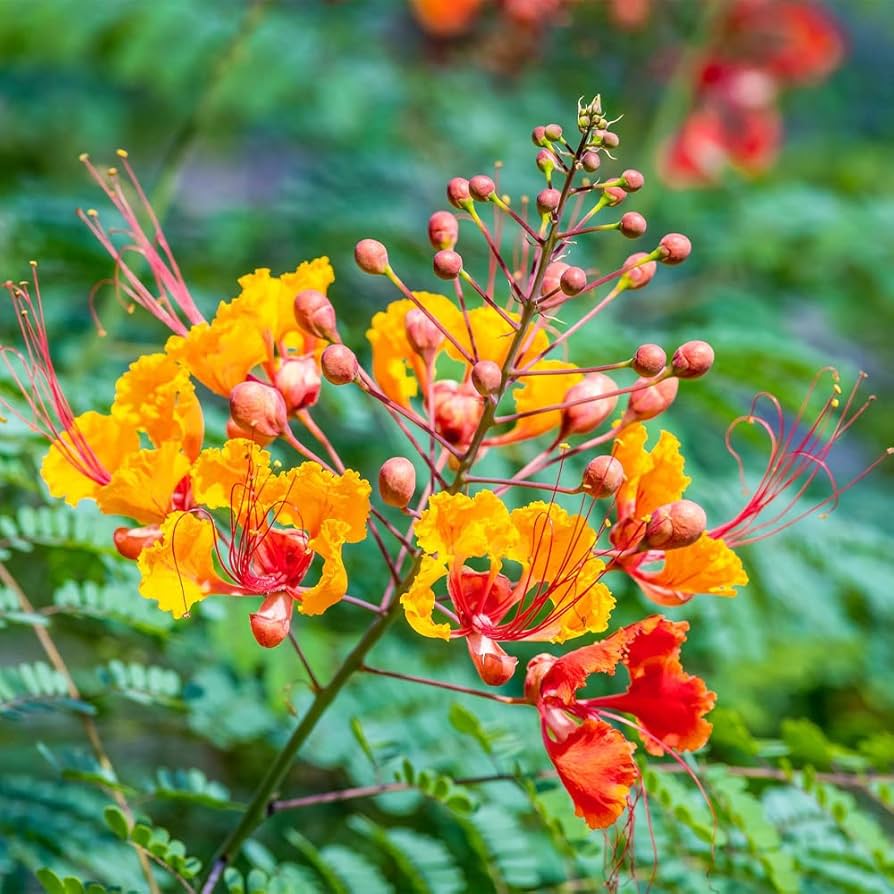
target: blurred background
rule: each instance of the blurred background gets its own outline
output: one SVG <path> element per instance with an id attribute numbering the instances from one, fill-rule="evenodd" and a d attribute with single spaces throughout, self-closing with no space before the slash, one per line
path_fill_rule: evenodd
<path id="1" fill-rule="evenodd" d="M 722 435 L 756 390 L 769 389 L 793 412 L 820 366 L 837 365 L 846 391 L 861 369 L 878 401 L 835 451 L 834 471 L 842 483 L 862 471 L 894 440 L 891 347 L 894 306 L 891 60 L 894 55 L 894 5 L 866 0 L 730 0 L 610 0 L 301 2 L 4 0 L 0 13 L 0 275 L 21 280 L 37 258 L 52 346 L 76 411 L 110 403 L 112 382 L 138 352 L 161 344 L 166 334 L 148 315 L 125 313 L 109 288 L 96 291 L 94 307 L 108 335 L 99 338 L 87 306 L 92 286 L 112 273 L 108 257 L 75 216 L 75 208 L 110 210 L 77 159 L 85 151 L 102 168 L 124 147 L 158 210 L 180 266 L 205 312 L 237 293 L 236 277 L 263 265 L 278 273 L 328 254 L 338 277 L 330 292 L 353 346 L 363 350 L 369 317 L 397 295 L 353 267 L 353 243 L 368 235 L 387 243 L 393 265 L 414 288 L 437 290 L 425 228 L 449 178 L 500 169 L 501 189 L 517 197 L 541 188 L 529 131 L 554 120 L 573 131 L 577 98 L 599 93 L 621 139 L 616 170 L 640 168 L 647 185 L 624 205 L 647 216 L 650 231 L 636 247 L 614 232 L 580 245 L 576 263 L 608 271 L 670 230 L 685 232 L 695 245 L 691 260 L 616 305 L 571 353 L 577 363 L 614 361 L 647 340 L 672 348 L 693 337 L 711 341 L 719 358 L 710 376 L 684 388 L 667 421 L 682 439 L 695 498 L 720 520 L 741 500 L 736 468 Z M 104 770 L 92 765 L 78 717 L 90 709 L 136 807 L 207 860 L 309 696 L 292 652 L 259 653 L 240 609 L 213 599 L 193 622 L 177 625 L 135 596 L 134 573 L 111 550 L 109 520 L 51 504 L 36 474 L 44 446 L 12 420 L 0 428 L 0 557 L 29 594 L 37 615 L 21 616 L 7 586 L 0 595 L 0 892 L 39 891 L 32 872 L 45 864 L 127 890 L 142 890 L 136 862 L 102 824 Z M 672 614 L 693 621 L 687 660 L 719 694 L 716 733 L 706 763 L 883 774 L 894 767 L 892 463 L 844 497 L 839 510 L 744 552 L 752 583 L 735 601 L 700 598 Z M 255 869 L 256 890 L 381 892 L 598 891 L 605 844 L 574 819 L 561 791 L 500 784 L 476 787 L 477 811 L 408 793 L 280 816 L 249 845 L 241 870 Z M 705 809 L 691 783 L 654 781 L 671 822 L 657 818 L 658 891 L 891 891 L 891 798 L 872 784 L 840 788 L 850 800 L 837 813 L 799 786 L 721 775 L 714 779 L 723 834 L 716 854 L 705 840 Z M 404 762 L 460 777 L 545 767 L 537 726 L 495 707 L 375 679 L 353 685 L 314 735 L 290 778 L 290 796 L 393 778 Z M 355 395 L 324 388 L 320 416 L 367 478 L 400 445 L 399 435 Z M 376 657 L 379 664 L 471 683 L 463 660 L 401 628 Z M 31 628 L 47 622 L 85 696 L 68 702 L 23 678 L 21 666 L 45 659 Z M 365 619 L 343 606 L 320 620 L 301 621 L 304 646 L 322 669 L 332 668 Z M 375 597 L 378 571 L 373 552 L 353 552 L 359 596 Z M 639 617 L 646 607 L 637 592 L 620 590 L 617 623 Z M 629 890 L 645 889 L 653 859 L 645 833 L 632 852 L 645 868 Z M 0 320 L 4 345 L 19 337 L 8 305 Z M 875 830 L 861 839 L 852 815 Z M 221 437 L 224 407 L 211 425 Z"/>

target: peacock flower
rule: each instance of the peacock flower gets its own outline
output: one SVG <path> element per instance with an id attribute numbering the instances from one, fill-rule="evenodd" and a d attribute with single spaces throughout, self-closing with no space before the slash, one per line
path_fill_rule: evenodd
<path id="1" fill-rule="evenodd" d="M 691 479 L 684 474 L 684 463 L 678 439 L 663 430 L 656 445 L 650 451 L 645 448 L 649 433 L 640 422 L 624 427 L 616 440 L 613 455 L 623 466 L 626 479 L 615 495 L 617 521 L 610 533 L 617 552 L 615 563 L 636 581 L 646 596 L 658 604 L 672 606 L 687 602 L 697 594 L 736 596 L 735 587 L 747 584 L 748 578 L 740 560 L 722 537 L 723 531 L 704 531 L 692 542 L 676 548 L 651 548 L 648 535 L 650 523 L 658 514 L 669 513 L 682 502 L 682 497 Z"/>
<path id="2" fill-rule="evenodd" d="M 647 753 L 658 756 L 701 748 L 707 741 L 713 726 L 703 717 L 713 708 L 716 697 L 700 678 L 684 672 L 679 656 L 689 625 L 654 615 L 621 629 L 605 639 L 558 657 L 542 653 L 529 662 L 525 684 L 526 698 L 539 709 L 544 746 L 575 806 L 576 812 L 593 829 L 609 827 L 624 811 L 630 790 L 641 776 L 633 756 L 636 746 L 611 723 L 619 723 L 636 730 Z M 619 663 L 626 669 L 630 681 L 623 693 L 593 698 L 579 698 L 577 694 L 594 674 L 614 675 Z M 633 722 L 621 715 L 633 715 Z"/>
<path id="3" fill-rule="evenodd" d="M 512 676 L 517 659 L 509 657 L 498 643 L 521 640 L 562 642 L 585 633 L 605 630 L 615 600 L 601 579 L 606 565 L 592 554 L 597 535 L 583 516 L 573 515 L 554 503 L 535 502 L 510 512 L 492 491 L 482 490 L 473 497 L 445 492 L 433 495 L 415 528 L 417 541 L 423 552 L 418 573 L 401 599 L 408 622 L 420 635 L 442 639 L 465 638 L 473 661 L 484 682 L 499 686 Z M 436 597 L 433 586 L 445 576 L 449 609 Z M 500 571 L 507 560 L 519 564 L 520 573 L 514 582 Z M 479 572 L 465 563 L 471 559 L 484 559 L 489 567 Z M 446 620 L 434 620 L 435 611 Z"/>
<path id="4" fill-rule="evenodd" d="M 340 600 L 347 592 L 347 576 L 342 557 L 342 545 L 365 539 L 371 486 L 351 469 L 339 476 L 310 461 L 283 472 L 271 461 L 269 453 L 247 439 L 231 439 L 221 448 L 203 450 L 190 472 L 195 508 L 189 512 L 173 512 L 161 526 L 161 538 L 140 553 L 141 593 L 177 618 L 187 615 L 192 605 L 211 594 L 262 597 L 261 607 L 250 616 L 253 633 L 261 646 L 276 646 L 288 634 L 294 603 L 303 614 L 320 614 Z M 308 586 L 303 582 L 317 555 L 322 561 L 317 583 Z M 230 523 L 222 533 L 211 514 L 218 509 L 227 509 Z"/>

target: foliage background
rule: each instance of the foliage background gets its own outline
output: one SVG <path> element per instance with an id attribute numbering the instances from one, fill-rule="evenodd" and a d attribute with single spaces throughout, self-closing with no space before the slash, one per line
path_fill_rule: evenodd
<path id="1" fill-rule="evenodd" d="M 371 314 L 394 296 L 352 267 L 352 244 L 368 234 L 387 242 L 396 268 L 419 288 L 434 288 L 424 227 L 450 176 L 475 173 L 501 158 L 509 192 L 536 189 L 529 127 L 555 118 L 569 125 L 577 95 L 601 91 L 610 111 L 623 112 L 621 165 L 643 169 L 649 186 L 629 204 L 649 217 L 650 234 L 682 229 L 696 245 L 691 262 L 626 300 L 579 345 L 576 361 L 622 356 L 643 340 L 673 346 L 694 336 L 711 340 L 720 357 L 710 377 L 687 387 L 671 414 L 695 480 L 693 492 L 719 519 L 739 498 L 734 466 L 723 448 L 722 432 L 758 388 L 769 388 L 795 406 L 815 368 L 834 362 L 849 382 L 859 368 L 869 372 L 880 406 L 840 448 L 842 464 L 855 474 L 891 441 L 894 193 L 890 157 L 894 124 L 886 97 L 894 42 L 894 7 L 865 0 L 829 2 L 848 36 L 847 64 L 822 86 L 784 95 L 787 139 L 779 164 L 756 182 L 734 178 L 706 191 L 668 191 L 653 176 L 653 149 L 680 113 L 680 96 L 657 82 L 654 61 L 672 45 L 698 34 L 701 4 L 667 3 L 644 34 L 612 32 L 597 1 L 580 4 L 570 28 L 558 28 L 539 41 L 537 58 L 513 76 L 494 72 L 482 47 L 427 44 L 400 2 L 299 2 L 6 0 L 0 7 L 0 273 L 17 280 L 38 257 L 54 348 L 77 410 L 110 402 L 110 384 L 137 351 L 157 345 L 165 335 L 147 315 L 127 316 L 104 291 L 97 304 L 108 337 L 98 339 L 86 310 L 89 287 L 110 272 L 107 259 L 72 213 L 101 201 L 76 160 L 80 151 L 106 162 L 123 145 L 164 212 L 168 237 L 204 309 L 235 293 L 235 278 L 259 265 L 291 270 L 299 260 L 328 253 L 339 277 L 331 293 L 356 346 Z M 192 622 L 176 626 L 136 596 L 133 569 L 116 560 L 108 522 L 86 508 L 73 513 L 49 502 L 35 472 L 44 447 L 13 423 L 0 428 L 0 555 L 40 611 L 36 618 L 17 611 L 7 589 L 0 597 L 0 893 L 40 890 L 33 873 L 41 867 L 142 891 L 133 851 L 117 842 L 101 818 L 105 803 L 77 715 L 91 710 L 136 809 L 207 860 L 309 696 L 292 652 L 260 653 L 240 608 L 212 599 Z M 885 773 L 894 767 L 892 467 L 847 497 L 835 515 L 747 551 L 752 584 L 736 601 L 700 599 L 672 614 L 693 621 L 687 660 L 719 693 L 715 739 L 701 763 Z M 545 781 L 535 794 L 506 782 L 421 795 L 411 792 L 280 815 L 263 828 L 239 866 L 256 890 L 403 892 L 601 890 L 603 842 L 573 818 L 564 794 Z M 703 773 L 719 815 L 715 850 L 710 847 L 712 820 L 691 783 L 663 774 L 650 780 L 660 860 L 654 891 L 892 891 L 891 792 L 884 784 L 841 791 L 796 775 L 792 784 L 741 779 L 719 768 Z M 374 678 L 353 683 L 311 739 L 290 776 L 288 796 L 395 778 L 405 762 L 456 777 L 545 768 L 536 722 L 526 713 Z M 401 441 L 374 410 L 342 390 L 324 389 L 321 416 L 368 478 Z M 379 665 L 471 683 L 464 656 L 398 629 L 375 655 Z M 302 642 L 321 670 L 332 669 L 365 620 L 341 607 L 301 625 Z M 30 627 L 47 622 L 84 694 L 80 703 L 60 697 L 59 682 L 33 665 L 44 657 Z M 353 552 L 357 595 L 376 598 L 380 574 L 373 553 Z M 592 262 L 609 268 L 630 250 L 619 237 L 591 242 Z M 639 889 L 649 882 L 653 854 L 645 833 L 637 845 Z M 615 617 L 620 624 L 648 609 L 631 588 Z M 8 312 L 0 318 L 4 343 L 16 337 Z"/>

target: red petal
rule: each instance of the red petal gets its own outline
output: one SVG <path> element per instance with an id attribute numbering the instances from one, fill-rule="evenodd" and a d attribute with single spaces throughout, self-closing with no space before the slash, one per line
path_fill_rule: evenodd
<path id="1" fill-rule="evenodd" d="M 628 792 L 638 777 L 638 770 L 632 756 L 635 746 L 624 738 L 619 731 L 602 721 L 589 718 L 562 742 L 551 740 L 545 721 L 543 725 L 544 744 L 563 784 L 574 802 L 577 815 L 583 817 L 591 828 L 605 828 L 615 822 L 626 806 Z"/>
<path id="2" fill-rule="evenodd" d="M 573 651 L 559 658 L 544 676 L 541 685 L 541 698 L 556 698 L 569 705 L 574 701 L 576 691 L 584 686 L 589 675 L 595 673 L 614 674 L 616 666 L 623 658 L 630 636 L 627 632 L 629 628 L 623 628 L 600 642 Z"/>
<path id="3" fill-rule="evenodd" d="M 498 686 L 505 684 L 513 676 L 518 662 L 517 658 L 508 655 L 502 647 L 491 639 L 478 633 L 473 633 L 466 637 L 467 644 L 471 658 L 483 682 L 489 685 Z"/>
<path id="4" fill-rule="evenodd" d="M 271 648 L 280 644 L 288 634 L 293 605 L 293 598 L 286 592 L 277 592 L 266 597 L 258 611 L 250 614 L 250 621 L 252 632 L 257 642 L 265 648 Z"/>

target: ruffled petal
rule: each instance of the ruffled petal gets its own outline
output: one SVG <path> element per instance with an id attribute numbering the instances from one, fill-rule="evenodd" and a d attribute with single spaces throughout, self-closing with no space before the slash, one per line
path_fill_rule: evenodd
<path id="1" fill-rule="evenodd" d="M 243 501 L 247 501 L 249 493 L 255 494 L 262 481 L 272 477 L 269 470 L 270 454 L 252 441 L 240 438 L 227 440 L 222 448 L 210 448 L 203 450 L 194 464 L 191 476 L 195 501 L 211 509 L 232 507 L 237 516 L 241 518 L 240 506 Z"/>
<path id="2" fill-rule="evenodd" d="M 472 331 L 475 346 L 479 360 L 490 360 L 502 367 L 508 355 L 516 330 L 499 312 L 488 305 L 471 310 L 468 314 L 469 325 Z M 534 335 L 525 339 L 524 349 L 516 360 L 516 365 L 521 366 L 529 362 L 549 345 L 548 335 L 542 329 L 538 329 Z M 457 311 L 456 315 L 445 321 L 445 327 L 469 355 L 473 354 L 471 341 L 462 314 Z M 447 354 L 455 360 L 464 360 L 453 344 L 448 341 L 444 344 Z M 508 311 L 507 316 L 517 323 L 521 317 L 516 313 Z"/>
<path id="3" fill-rule="evenodd" d="M 618 663 L 622 661 L 631 636 L 625 627 L 603 640 L 567 653 L 556 660 L 544 676 L 541 685 L 541 699 L 557 699 L 568 706 L 574 702 L 576 692 L 585 685 L 588 677 L 594 673 L 614 674 Z"/>
<path id="4" fill-rule="evenodd" d="M 337 518 L 328 518 L 323 521 L 317 534 L 308 542 L 308 546 L 324 560 L 319 582 L 301 592 L 300 610 L 303 614 L 312 615 L 320 614 L 339 601 L 347 591 L 348 579 L 342 557 L 342 548 L 351 530 L 350 524 Z"/>
<path id="5" fill-rule="evenodd" d="M 589 558 L 581 568 L 578 574 L 566 583 L 562 583 L 552 588 L 550 595 L 557 618 L 548 628 L 544 629 L 537 639 L 561 643 L 588 633 L 598 633 L 605 630 L 616 603 L 611 591 L 600 579 L 605 567 L 604 562 L 595 558 Z"/>
<path id="6" fill-rule="evenodd" d="M 558 504 L 536 501 L 511 512 L 511 523 L 519 535 L 509 556 L 523 565 L 532 583 L 543 581 L 567 581 L 576 576 L 588 561 L 591 549 L 596 540 L 596 535 L 583 516 L 571 514 Z"/>
<path id="7" fill-rule="evenodd" d="M 447 623 L 435 623 L 432 617 L 435 604 L 434 584 L 448 573 L 446 561 L 423 555 L 419 569 L 407 590 L 401 597 L 401 601 L 407 622 L 420 635 L 432 638 L 450 639 L 451 626 Z"/>

